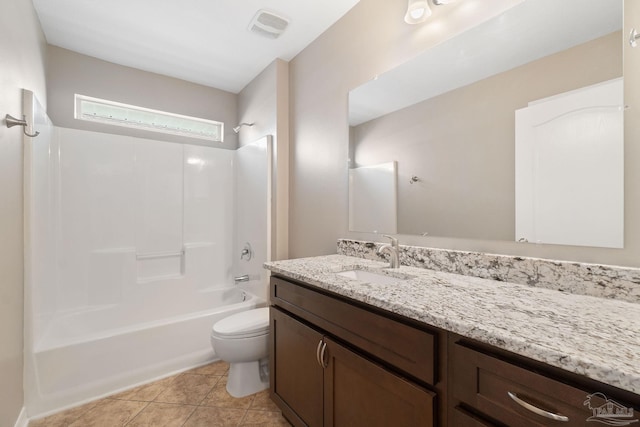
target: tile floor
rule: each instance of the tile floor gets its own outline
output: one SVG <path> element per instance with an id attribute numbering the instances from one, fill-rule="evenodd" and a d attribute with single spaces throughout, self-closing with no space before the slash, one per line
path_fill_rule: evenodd
<path id="1" fill-rule="evenodd" d="M 228 369 L 228 364 L 221 362 L 214 363 L 92 402 L 29 423 L 29 427 L 175 427 L 254 426 L 286 427 L 290 425 L 282 416 L 280 411 L 271 400 L 267 390 L 242 398 L 234 398 L 228 394 L 225 387 Z"/>

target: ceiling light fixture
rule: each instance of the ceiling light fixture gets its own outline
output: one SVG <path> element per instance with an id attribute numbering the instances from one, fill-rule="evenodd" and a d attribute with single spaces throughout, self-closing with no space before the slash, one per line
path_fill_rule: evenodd
<path id="1" fill-rule="evenodd" d="M 404 18 L 405 22 L 409 24 L 416 24 L 424 22 L 432 13 L 427 0 L 408 0 L 408 4 L 407 11 Z"/>

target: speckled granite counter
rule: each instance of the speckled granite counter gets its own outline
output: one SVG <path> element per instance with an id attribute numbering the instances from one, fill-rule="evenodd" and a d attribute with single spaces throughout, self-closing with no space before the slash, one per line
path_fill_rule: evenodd
<path id="1" fill-rule="evenodd" d="M 264 263 L 266 268 L 283 276 L 309 283 L 318 287 L 491 345 L 630 391 L 640 394 L 640 304 L 581 295 L 569 294 L 553 290 L 405 266 L 389 271 L 385 263 L 343 255 L 324 256 Z M 365 269 L 388 274 L 409 276 L 409 280 L 386 285 L 371 284 L 338 276 L 334 273 L 356 268 Z"/>

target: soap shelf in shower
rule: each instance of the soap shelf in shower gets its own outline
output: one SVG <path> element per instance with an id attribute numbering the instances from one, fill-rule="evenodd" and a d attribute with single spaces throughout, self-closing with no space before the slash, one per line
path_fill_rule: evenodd
<path id="1" fill-rule="evenodd" d="M 179 251 L 150 252 L 142 253 L 136 253 L 137 275 L 137 283 L 145 283 L 157 280 L 162 280 L 182 277 L 185 273 L 185 248 Z"/>
<path id="2" fill-rule="evenodd" d="M 175 252 L 160 252 L 140 253 L 136 253 L 136 259 L 138 260 L 155 259 L 159 258 L 180 257 L 184 257 L 185 253 L 184 247 L 181 251 Z"/>

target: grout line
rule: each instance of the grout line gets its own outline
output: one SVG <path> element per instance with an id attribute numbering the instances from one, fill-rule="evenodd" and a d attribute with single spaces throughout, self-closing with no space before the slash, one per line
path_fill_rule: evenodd
<path id="1" fill-rule="evenodd" d="M 128 425 L 136 418 L 149 406 L 151 402 L 147 402 L 147 404 L 136 413 L 135 416 L 134 416 L 125 423 L 122 427 L 126 427 Z M 128 400 L 126 401 L 130 401 L 132 400 Z"/>
<path id="2" fill-rule="evenodd" d="M 249 409 L 247 408 L 244 413 L 238 424 L 238 426 L 242 426 L 243 425 L 248 413 Z"/>
<path id="3" fill-rule="evenodd" d="M 195 413 L 199 406 L 194 406 L 193 409 L 189 415 L 184 421 L 181 425 L 180 427 L 182 427 L 186 425 L 186 424 L 189 420 Z"/>

